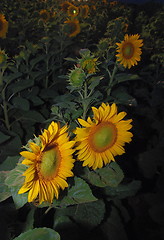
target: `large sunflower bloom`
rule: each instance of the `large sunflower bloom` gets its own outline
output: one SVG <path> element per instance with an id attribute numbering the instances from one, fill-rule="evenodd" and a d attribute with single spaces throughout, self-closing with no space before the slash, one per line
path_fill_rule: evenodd
<path id="1" fill-rule="evenodd" d="M 73 37 L 80 33 L 80 29 L 81 31 L 79 21 L 76 19 L 69 19 L 64 22 L 65 23 L 64 26 L 64 31 L 69 37 Z"/>
<path id="2" fill-rule="evenodd" d="M 72 157 L 74 141 L 69 141 L 67 130 L 67 126 L 60 128 L 59 123 L 52 122 L 49 126 L 47 131 L 46 128 L 40 136 L 39 134 L 40 144 L 37 144 L 33 142 L 29 142 L 30 151 L 22 151 L 20 154 L 25 158 L 21 163 L 30 167 L 24 172 L 25 180 L 23 185 L 18 193 L 20 194 L 28 191 L 28 202 L 32 202 L 38 200 L 40 205 L 43 201 L 51 203 L 53 200 L 54 196 L 58 199 L 60 187 L 62 190 L 66 187 L 68 187 L 68 183 L 66 182 L 66 178 L 74 175 L 71 170 L 73 167 L 74 160 Z"/>
<path id="3" fill-rule="evenodd" d="M 113 161 L 115 161 L 114 156 L 118 155 L 122 155 L 125 151 L 123 146 L 131 141 L 132 133 L 127 131 L 133 126 L 130 124 L 133 120 L 121 120 L 126 116 L 126 112 L 121 112 L 117 115 L 117 107 L 114 102 L 111 106 L 108 104 L 102 103 L 98 110 L 96 107 L 92 107 L 93 114 L 94 112 L 93 121 L 89 116 L 86 122 L 84 119 L 78 119 L 79 123 L 85 128 L 76 128 L 74 132 L 76 135 L 75 139 L 77 143 L 76 149 L 78 150 L 78 160 L 83 161 L 83 166 L 87 166 L 92 167 L 92 169 L 102 168 L 104 163 L 105 165 Z"/>
<path id="4" fill-rule="evenodd" d="M 136 62 L 141 60 L 140 56 L 142 52 L 141 50 L 141 46 L 143 46 L 143 40 L 139 39 L 140 36 L 137 34 L 129 36 L 127 33 L 124 37 L 124 40 L 120 43 L 116 43 L 117 45 L 118 46 L 116 51 L 119 53 L 115 56 L 118 57 L 117 61 L 119 61 L 125 68 L 128 67 L 129 69 L 133 66 L 139 64 Z"/>
<path id="5" fill-rule="evenodd" d="M 0 14 L 0 38 L 6 38 L 6 34 L 8 30 L 8 22 L 6 20 L 4 15 L 2 14 Z"/>

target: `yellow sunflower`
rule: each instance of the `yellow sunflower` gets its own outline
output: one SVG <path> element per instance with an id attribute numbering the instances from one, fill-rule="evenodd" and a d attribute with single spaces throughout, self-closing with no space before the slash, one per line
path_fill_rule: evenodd
<path id="1" fill-rule="evenodd" d="M 143 40 L 139 39 L 140 36 L 137 34 L 128 36 L 128 34 L 127 33 L 124 37 L 124 40 L 120 43 L 116 43 L 117 45 L 118 46 L 116 51 L 119 53 L 115 56 L 118 57 L 117 61 L 119 61 L 125 68 L 128 67 L 129 69 L 133 66 L 138 64 L 137 61 L 140 61 L 141 57 L 140 59 L 141 52 L 142 54 L 141 48 L 143 45 Z"/>
<path id="2" fill-rule="evenodd" d="M 114 156 L 118 155 L 122 155 L 125 151 L 123 146 L 131 141 L 132 133 L 127 131 L 133 126 L 130 124 L 133 120 L 122 120 L 127 114 L 124 112 L 117 113 L 117 107 L 114 102 L 111 106 L 108 104 L 102 103 L 100 108 L 92 107 L 93 114 L 94 112 L 93 121 L 89 116 L 86 122 L 84 119 L 78 119 L 79 123 L 85 128 L 77 128 L 73 131 L 76 135 L 75 139 L 77 143 L 77 150 L 78 160 L 83 161 L 83 166 L 87 166 L 92 167 L 92 169 L 102 168 L 104 163 L 105 165 L 113 161 L 115 161 Z"/>
<path id="3" fill-rule="evenodd" d="M 8 20 L 7 22 L 4 15 L 0 13 L 0 38 L 6 38 L 6 34 L 8 30 Z"/>
<path id="4" fill-rule="evenodd" d="M 45 9 L 44 9 L 39 12 L 40 16 L 41 19 L 45 22 L 47 22 L 50 18 L 50 13 Z"/>
<path id="5" fill-rule="evenodd" d="M 25 180 L 23 185 L 17 194 L 20 194 L 28 191 L 28 202 L 32 202 L 38 200 L 39 204 L 45 201 L 51 203 L 53 200 L 54 196 L 58 199 L 60 187 L 63 191 L 64 188 L 68 187 L 68 183 L 66 182 L 66 178 L 73 176 L 73 172 L 71 170 L 73 167 L 74 160 L 72 157 L 74 141 L 69 141 L 67 130 L 67 126 L 60 128 L 59 123 L 52 122 L 49 126 L 47 131 L 46 128 L 39 137 L 40 143 L 38 141 L 29 143 L 29 151 L 22 151 L 20 154 L 25 158 L 21 163 L 30 167 L 24 172 Z"/>
<path id="6" fill-rule="evenodd" d="M 68 16 L 72 17 L 76 17 L 79 13 L 79 8 L 73 5 L 70 5 L 68 8 L 67 12 Z"/>
<path id="7" fill-rule="evenodd" d="M 80 29 L 81 31 L 79 21 L 76 19 L 69 19 L 64 22 L 65 23 L 64 26 L 64 31 L 69 37 L 73 37 L 80 33 Z"/>

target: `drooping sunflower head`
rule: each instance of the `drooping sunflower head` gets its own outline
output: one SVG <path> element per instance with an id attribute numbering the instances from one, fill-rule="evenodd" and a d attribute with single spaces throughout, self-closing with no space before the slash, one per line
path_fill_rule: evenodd
<path id="1" fill-rule="evenodd" d="M 68 76 L 70 85 L 76 88 L 78 88 L 82 86 L 86 77 L 86 74 L 85 73 L 81 68 L 75 67 L 75 69 L 71 70 Z"/>
<path id="2" fill-rule="evenodd" d="M 67 177 L 74 176 L 72 171 L 74 160 L 72 157 L 74 141 L 69 141 L 67 130 L 68 130 L 67 126 L 60 128 L 59 123 L 52 122 L 49 126 L 47 130 L 45 129 L 41 135 L 34 141 L 29 142 L 29 150 L 19 153 L 25 158 L 21 163 L 28 166 L 27 170 L 24 172 L 25 180 L 23 185 L 17 194 L 28 192 L 28 202 L 32 202 L 37 199 L 40 205 L 43 201 L 47 202 L 52 203 L 54 196 L 58 199 L 60 189 L 68 188 Z"/>
<path id="3" fill-rule="evenodd" d="M 80 30 L 80 25 L 78 20 L 74 18 L 75 19 L 69 19 L 64 22 L 63 31 L 64 29 L 65 34 L 69 36 L 70 37 L 75 37 L 78 33 L 79 35 L 81 28 Z"/>
<path id="4" fill-rule="evenodd" d="M 124 37 L 124 40 L 120 43 L 116 43 L 117 45 L 118 46 L 116 51 L 119 53 L 116 55 L 117 59 L 120 63 L 121 64 L 126 68 L 127 67 L 130 69 L 132 66 L 137 65 L 141 58 L 140 59 L 141 52 L 142 54 L 141 48 L 143 45 L 143 40 L 138 38 L 141 37 L 137 34 L 128 36 L 128 34 L 127 33 Z"/>
<path id="5" fill-rule="evenodd" d="M 69 2 L 67 1 L 66 1 L 62 3 L 61 6 L 62 10 L 66 13 L 69 7 L 73 5 Z"/>
<path id="6" fill-rule="evenodd" d="M 67 12 L 68 16 L 72 17 L 76 17 L 79 13 L 79 8 L 73 5 L 70 5 L 68 8 Z"/>
<path id="7" fill-rule="evenodd" d="M 80 12 L 79 16 L 83 18 L 87 18 L 89 13 L 89 6 L 87 5 L 81 5 L 80 8 Z"/>
<path id="8" fill-rule="evenodd" d="M 41 19 L 45 22 L 47 22 L 50 18 L 50 13 L 45 9 L 44 9 L 39 12 L 40 16 Z"/>
<path id="9" fill-rule="evenodd" d="M 0 38 L 6 38 L 6 35 L 8 31 L 8 20 L 7 22 L 4 15 L 0 13 Z"/>
<path id="10" fill-rule="evenodd" d="M 77 143 L 77 150 L 78 160 L 83 161 L 83 166 L 88 166 L 94 169 L 101 168 L 112 161 L 115 161 L 114 157 L 117 155 L 121 155 L 125 152 L 124 147 L 125 143 L 129 143 L 133 135 L 127 130 L 130 130 L 132 126 L 131 124 L 132 120 L 123 120 L 127 113 L 123 112 L 117 113 L 117 107 L 114 102 L 111 106 L 108 104 L 102 103 L 98 110 L 96 107 L 92 107 L 93 115 L 94 113 L 93 120 L 89 117 L 86 121 L 82 119 L 78 119 L 79 123 L 84 127 L 82 128 L 77 127 L 74 132 L 76 135 L 75 139 Z"/>

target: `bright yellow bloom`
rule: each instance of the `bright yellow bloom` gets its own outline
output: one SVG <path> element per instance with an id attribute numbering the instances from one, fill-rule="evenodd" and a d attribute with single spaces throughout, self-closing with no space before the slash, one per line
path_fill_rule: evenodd
<path id="1" fill-rule="evenodd" d="M 69 141 L 67 130 L 67 126 L 60 128 L 59 123 L 52 122 L 46 131 L 46 128 L 40 136 L 39 134 L 40 144 L 32 142 L 29 143 L 30 151 L 22 151 L 20 154 L 25 158 L 21 163 L 30 167 L 24 172 L 25 180 L 23 185 L 17 194 L 20 194 L 28 191 L 28 202 L 32 202 L 38 200 L 39 204 L 45 201 L 46 202 L 52 203 L 54 196 L 58 199 L 60 187 L 63 191 L 64 188 L 68 187 L 68 183 L 66 181 L 67 177 L 72 177 L 74 173 L 70 170 L 73 168 L 74 159 L 72 157 L 74 141 Z"/>
<path id="2" fill-rule="evenodd" d="M 143 46 L 143 40 L 139 39 L 140 36 L 137 34 L 129 36 L 127 33 L 124 37 L 124 40 L 120 43 L 116 43 L 118 47 L 117 48 L 118 55 L 117 53 L 116 57 L 118 57 L 117 61 L 119 61 L 125 68 L 128 67 L 129 69 L 133 66 L 138 64 L 138 62 L 136 62 L 141 60 L 140 56 L 142 52 L 141 50 L 141 46 Z"/>
<path id="3" fill-rule="evenodd" d="M 64 27 L 64 31 L 69 37 L 73 37 L 80 33 L 80 29 L 81 31 L 79 21 L 76 19 L 69 19 L 64 22 L 65 23 Z"/>
<path id="4" fill-rule="evenodd" d="M 79 13 L 79 8 L 73 5 L 70 5 L 68 8 L 67 12 L 68 16 L 72 17 L 76 17 Z"/>
<path id="5" fill-rule="evenodd" d="M 50 13 L 46 10 L 44 9 L 39 12 L 40 16 L 41 19 L 45 22 L 47 22 L 50 18 Z"/>
<path id="6" fill-rule="evenodd" d="M 8 21 L 6 21 L 5 16 L 2 14 L 0 14 L 0 38 L 6 38 L 6 34 L 8 30 Z"/>
<path id="7" fill-rule="evenodd" d="M 90 74 L 91 74 L 96 72 L 97 70 L 97 65 L 98 63 L 97 62 L 98 58 L 91 58 L 93 59 L 88 59 L 84 60 L 81 64 L 82 69 L 88 70 L 86 71 Z"/>
<path id="8" fill-rule="evenodd" d="M 83 166 L 88 166 L 93 168 L 94 170 L 98 168 L 102 168 L 104 163 L 105 165 L 113 161 L 115 161 L 114 156 L 121 155 L 125 152 L 124 147 L 125 143 L 129 143 L 132 137 L 132 133 L 128 131 L 133 126 L 130 124 L 133 120 L 122 120 L 127 114 L 124 112 L 117 113 L 117 107 L 114 102 L 111 106 L 108 104 L 102 103 L 100 108 L 92 107 L 93 114 L 94 112 L 93 121 L 89 116 L 86 122 L 84 119 L 78 119 L 79 123 L 84 127 L 82 128 L 77 127 L 74 132 L 76 135 L 75 139 L 77 143 L 76 149 L 78 150 L 78 160 L 83 161 Z"/>

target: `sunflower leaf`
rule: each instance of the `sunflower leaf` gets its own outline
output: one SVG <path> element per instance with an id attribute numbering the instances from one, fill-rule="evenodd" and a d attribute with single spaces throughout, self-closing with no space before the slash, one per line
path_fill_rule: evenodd
<path id="1" fill-rule="evenodd" d="M 27 168 L 26 165 L 20 164 L 18 164 L 14 169 L 9 172 L 7 177 L 5 181 L 5 182 L 8 186 L 9 187 L 18 186 L 22 185 L 24 181 L 24 177 L 22 175 Z"/>
<path id="2" fill-rule="evenodd" d="M 65 206 L 73 205 L 77 204 L 90 202 L 98 200 L 96 199 L 92 193 L 92 192 L 88 184 L 83 180 L 81 178 L 75 177 L 74 182 L 75 180 L 74 186 L 73 186 L 69 189 L 68 190 L 67 196 L 66 196 L 60 201 L 58 200 L 57 202 L 55 199 L 54 204 L 54 205 L 62 207 L 67 207 Z"/>
<path id="3" fill-rule="evenodd" d="M 100 169 L 98 169 L 94 171 L 88 171 L 83 177 L 87 180 L 93 185 L 94 185 L 98 187 L 103 187 L 107 186 L 114 187 L 118 186 L 119 184 L 122 180 L 124 176 L 123 172 L 119 166 L 116 162 L 112 162 L 110 165 Z"/>
<path id="4" fill-rule="evenodd" d="M 5 200 L 11 196 L 11 195 L 10 191 L 8 187 L 5 183 L 5 181 L 8 171 L 0 171 L 0 202 L 4 201 Z"/>
<path id="5" fill-rule="evenodd" d="M 48 240 L 46 239 L 51 240 L 60 240 L 60 235 L 55 231 L 49 228 L 45 228 L 46 227 L 42 228 L 36 228 L 32 230 L 30 230 L 21 234 L 17 237 L 12 240 L 29 240 L 27 239 L 34 240 Z"/>

